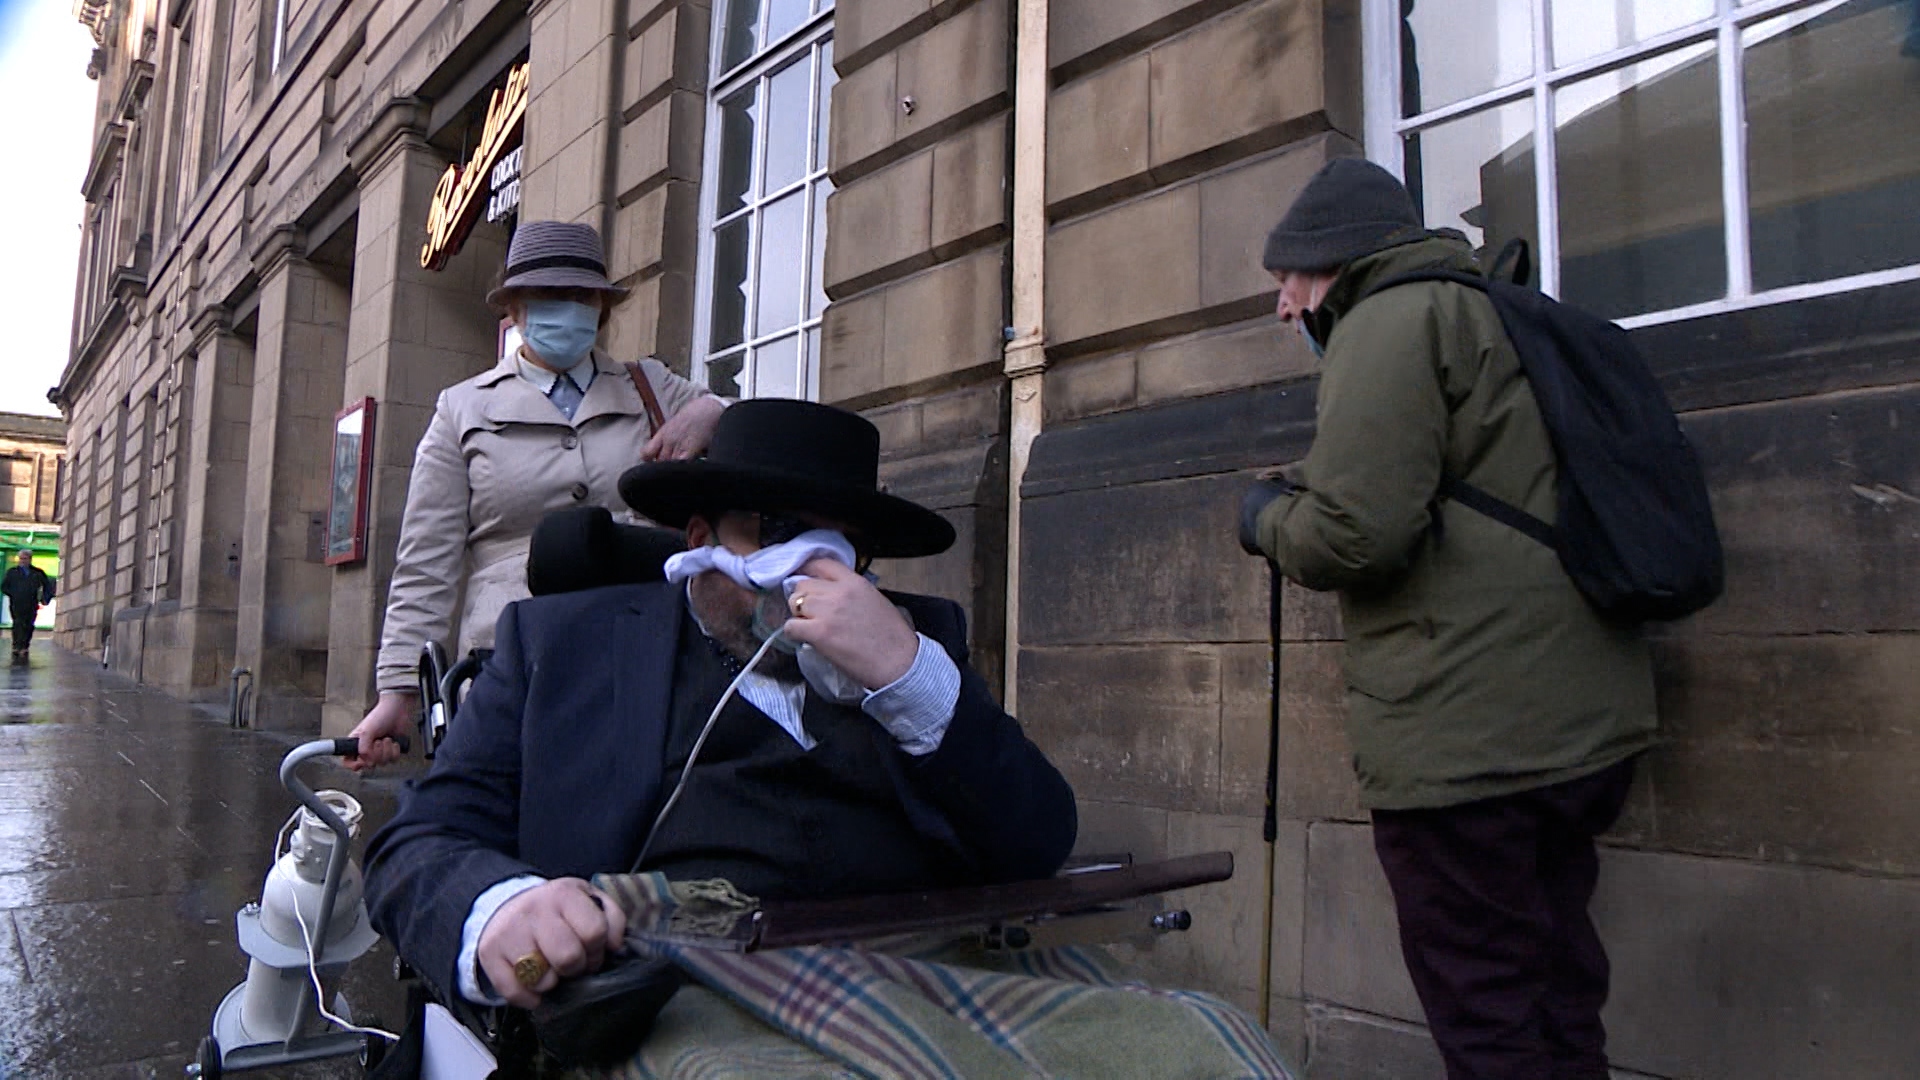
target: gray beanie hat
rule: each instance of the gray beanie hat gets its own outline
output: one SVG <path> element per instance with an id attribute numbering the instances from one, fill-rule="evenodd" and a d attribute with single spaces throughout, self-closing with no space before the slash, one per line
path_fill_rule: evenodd
<path id="1" fill-rule="evenodd" d="M 1387 170 L 1360 158 L 1339 158 L 1327 163 L 1310 179 L 1278 225 L 1269 234 L 1262 265 L 1271 272 L 1335 270 L 1359 258 L 1418 238 L 1425 233 L 1423 222 L 1407 188 Z"/>

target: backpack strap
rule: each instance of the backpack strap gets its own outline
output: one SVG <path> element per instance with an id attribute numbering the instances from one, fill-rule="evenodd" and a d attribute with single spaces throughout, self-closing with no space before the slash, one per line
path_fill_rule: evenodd
<path id="1" fill-rule="evenodd" d="M 1515 530 L 1550 548 L 1558 550 L 1557 537 L 1553 526 L 1528 512 L 1458 478 L 1444 475 L 1437 495 L 1439 499 L 1454 501 Z M 1388 289 L 1412 283 L 1433 281 L 1454 283 L 1485 292 L 1489 292 L 1489 279 L 1461 271 L 1433 268 L 1395 276 L 1375 286 L 1364 295 L 1363 301 Z M 1436 506 L 1433 515 L 1437 540 L 1443 527 Z M 1523 249 L 1518 261 L 1523 266 L 1528 259 Z"/>
<path id="2" fill-rule="evenodd" d="M 1521 533 L 1550 548 L 1558 550 L 1557 538 L 1554 528 L 1543 520 L 1479 488 L 1451 476 L 1444 476 L 1441 482 L 1439 493 L 1441 498 L 1454 501 Z"/>
<path id="3" fill-rule="evenodd" d="M 655 391 L 638 362 L 629 362 L 625 365 L 636 390 L 640 395 L 650 426 L 649 434 L 657 433 L 665 423 L 665 417 Z"/>
<path id="4" fill-rule="evenodd" d="M 1530 245 L 1524 237 L 1515 237 L 1507 242 L 1496 256 L 1488 277 L 1495 280 L 1505 281 L 1524 287 L 1531 284 L 1533 273 L 1533 263 Z"/>

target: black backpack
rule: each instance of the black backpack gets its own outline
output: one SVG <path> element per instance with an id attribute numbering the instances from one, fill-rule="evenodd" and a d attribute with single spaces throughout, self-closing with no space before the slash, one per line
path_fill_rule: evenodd
<path id="1" fill-rule="evenodd" d="M 1679 619 L 1706 607 L 1721 594 L 1724 583 L 1723 555 L 1702 469 L 1666 397 L 1627 333 L 1616 325 L 1524 286 L 1456 271 L 1433 269 L 1397 276 L 1367 294 L 1418 281 L 1447 281 L 1483 291 L 1490 299 L 1526 373 L 1554 447 L 1558 464 L 1558 522 L 1554 526 L 1457 478 L 1445 477 L 1439 493 L 1552 547 L 1581 593 L 1604 615 L 1630 622 Z M 1522 252 L 1520 280 L 1524 280 L 1526 259 Z"/>

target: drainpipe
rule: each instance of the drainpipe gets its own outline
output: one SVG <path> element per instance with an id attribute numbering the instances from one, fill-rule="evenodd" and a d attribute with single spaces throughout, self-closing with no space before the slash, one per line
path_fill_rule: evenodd
<path id="1" fill-rule="evenodd" d="M 158 480 L 164 473 L 164 464 L 171 452 L 171 426 L 160 423 L 164 410 L 173 406 L 175 369 L 171 364 L 166 374 L 163 396 L 159 399 L 166 404 L 156 408 L 150 422 L 154 427 L 148 431 L 150 445 L 159 452 L 149 456 L 149 465 L 159 462 L 161 471 L 153 477 L 154 487 L 149 509 L 152 524 L 149 542 L 151 553 L 147 582 L 148 598 L 142 613 L 139 651 L 137 655 L 134 682 L 144 684 L 144 660 L 147 649 L 147 634 L 150 615 L 157 600 L 157 573 L 159 562 L 159 542 L 162 534 L 161 517 L 164 490 Z"/>
<path id="2" fill-rule="evenodd" d="M 1005 355 L 1005 373 L 1011 384 L 1005 659 L 1005 707 L 1016 713 L 1020 648 L 1020 604 L 1022 513 L 1021 490 L 1033 443 L 1044 424 L 1045 327 L 1044 276 L 1046 220 L 1046 137 L 1049 82 L 1048 59 L 1049 0 L 1017 0 L 1014 75 L 1011 320 Z"/>

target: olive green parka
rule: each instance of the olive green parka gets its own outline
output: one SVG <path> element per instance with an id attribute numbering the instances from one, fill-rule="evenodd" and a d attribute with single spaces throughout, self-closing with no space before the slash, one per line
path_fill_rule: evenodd
<path id="1" fill-rule="evenodd" d="M 1265 507 L 1256 522 L 1260 546 L 1288 577 L 1311 589 L 1339 591 L 1345 628 L 1350 740 L 1364 805 L 1377 809 L 1438 808 L 1542 787 L 1600 770 L 1647 749 L 1657 738 L 1654 687 L 1648 649 L 1638 629 L 1606 621 L 1584 600 L 1549 548 L 1466 507 L 1437 500 L 1442 476 L 1455 476 L 1550 523 L 1555 518 L 1555 459 L 1538 407 L 1498 316 L 1483 293 L 1451 282 L 1413 282 L 1361 300 L 1390 277 L 1433 266 L 1479 273 L 1465 242 L 1438 234 L 1363 257 L 1344 267 L 1310 321 L 1327 345 L 1319 391 L 1317 436 L 1307 457 L 1287 473 L 1302 489 Z"/>

